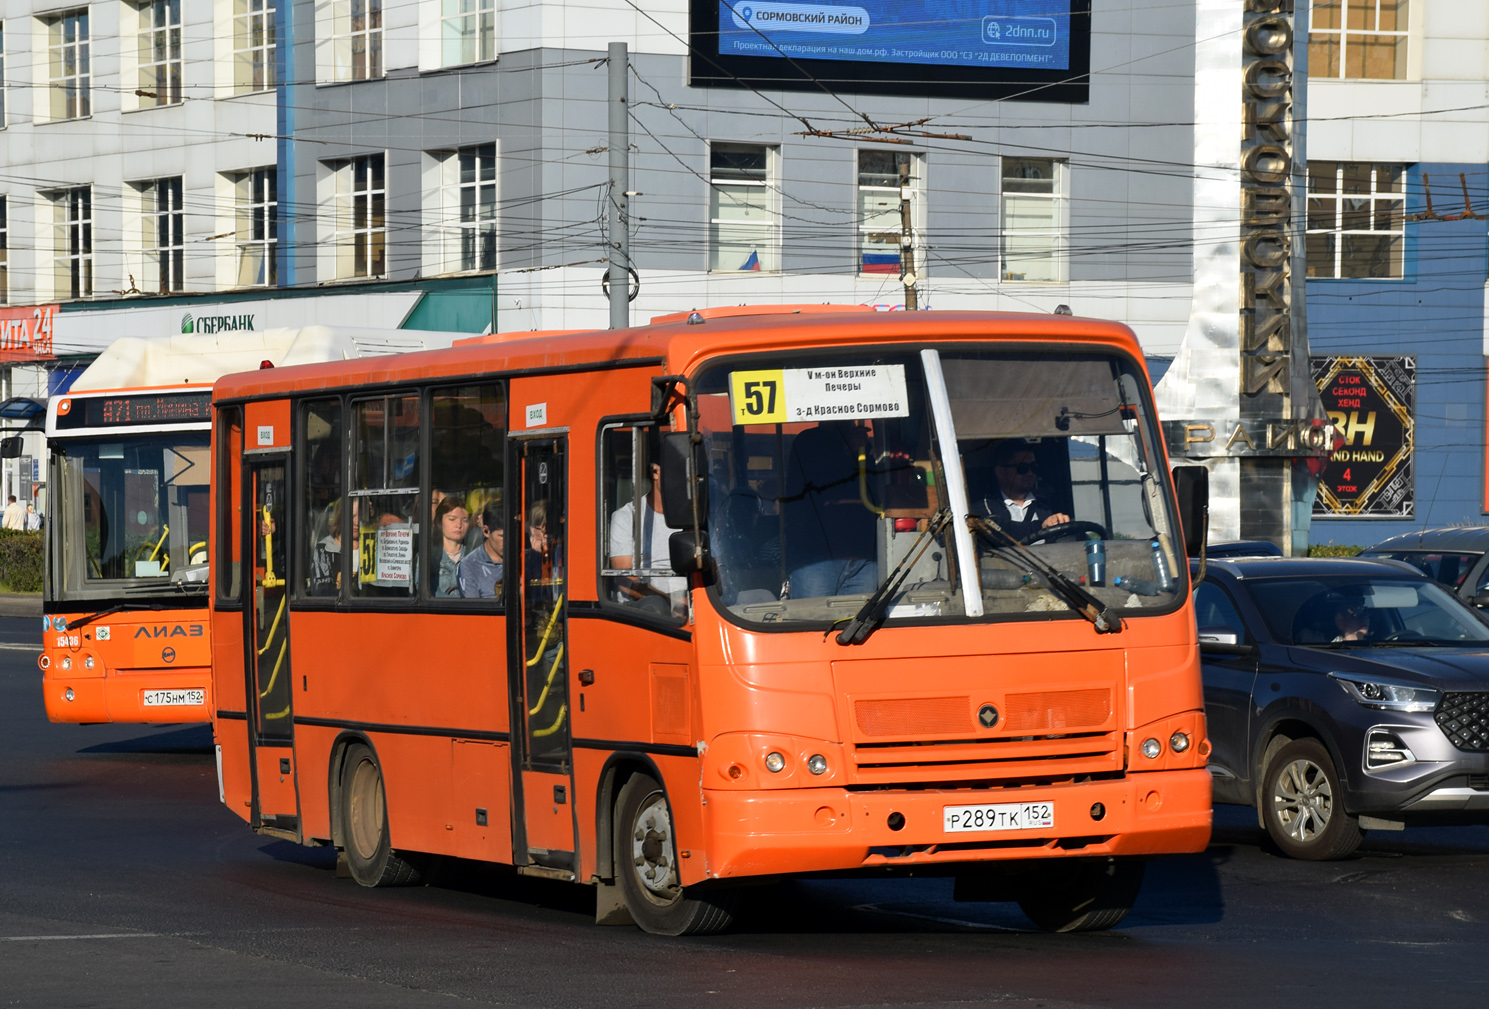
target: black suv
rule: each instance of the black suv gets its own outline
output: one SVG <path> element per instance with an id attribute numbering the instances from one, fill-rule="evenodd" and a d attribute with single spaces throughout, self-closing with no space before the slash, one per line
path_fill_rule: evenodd
<path id="1" fill-rule="evenodd" d="M 1401 830 L 1407 822 L 1489 823 L 1489 624 L 1444 588 L 1404 562 L 1384 560 L 1278 558 L 1212 560 L 1195 596 L 1215 801 L 1257 806 L 1261 823 L 1284 853 L 1304 859 L 1343 858 L 1360 843 L 1362 829 Z"/>

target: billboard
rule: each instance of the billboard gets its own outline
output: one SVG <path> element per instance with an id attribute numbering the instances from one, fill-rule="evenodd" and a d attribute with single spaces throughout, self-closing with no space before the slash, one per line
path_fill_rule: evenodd
<path id="1" fill-rule="evenodd" d="M 1322 518 L 1340 517 L 1401 519 L 1414 517 L 1414 418 L 1416 359 L 1410 356 L 1384 357 L 1311 357 L 1312 374 L 1340 442 L 1322 472 L 1312 515 Z"/>
<path id="2" fill-rule="evenodd" d="M 910 95 L 947 95 L 1076 103 L 1088 101 L 1091 0 L 691 0 L 691 84 L 697 85 Z"/>

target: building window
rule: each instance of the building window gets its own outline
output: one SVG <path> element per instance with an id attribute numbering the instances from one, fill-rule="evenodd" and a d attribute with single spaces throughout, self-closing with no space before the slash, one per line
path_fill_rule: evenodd
<path id="1" fill-rule="evenodd" d="M 182 195 L 182 179 L 178 177 L 150 181 L 141 187 L 142 209 L 142 247 L 144 255 L 142 289 L 147 293 L 168 293 L 181 291 L 184 286 L 184 218 Z"/>
<path id="2" fill-rule="evenodd" d="M 384 276 L 386 272 L 386 226 L 385 209 L 386 199 L 384 157 L 379 154 L 352 159 L 335 165 L 335 219 L 333 240 L 336 248 L 336 278 L 341 279 Z"/>
<path id="3" fill-rule="evenodd" d="M 1409 0 L 1314 0 L 1310 23 L 1308 72 L 1311 78 L 1404 79 L 1406 75 L 1408 12 Z"/>
<path id="4" fill-rule="evenodd" d="M 451 66 L 495 59 L 495 35 L 494 0 L 441 0 L 441 54 L 443 66 Z"/>
<path id="5" fill-rule="evenodd" d="M 332 35 L 334 67 L 334 81 L 366 80 L 383 77 L 383 37 L 382 0 L 334 0 Z"/>
<path id="6" fill-rule="evenodd" d="M 3 24 L 0 24 L 0 130 L 6 127 L 6 94 L 4 82 L 5 78 L 5 58 L 4 41 L 5 37 Z"/>
<path id="7" fill-rule="evenodd" d="M 54 292 L 57 297 L 77 299 L 91 297 L 93 290 L 93 245 L 91 191 L 87 186 L 51 194 L 53 217 Z"/>
<path id="8" fill-rule="evenodd" d="M 235 177 L 235 199 L 236 215 L 235 234 L 238 286 L 272 286 L 277 284 L 277 171 L 271 167 L 243 173 Z"/>
<path id="9" fill-rule="evenodd" d="M 446 255 L 447 269 L 463 271 L 496 269 L 497 208 L 495 143 L 464 148 L 446 162 L 447 196 L 444 205 L 452 210 L 458 206 L 458 217 L 454 234 L 447 233 L 451 247 Z M 453 213 L 446 212 L 447 227 Z"/>
<path id="10" fill-rule="evenodd" d="M 139 8 L 138 58 L 139 62 L 139 96 L 142 108 L 180 103 L 181 99 L 182 59 L 181 54 L 181 15 L 180 0 L 154 0 Z"/>
<path id="11" fill-rule="evenodd" d="M 886 274 L 898 277 L 902 274 L 901 257 L 907 222 L 913 236 L 917 225 L 919 207 L 917 203 L 921 182 L 917 157 L 909 152 L 866 150 L 858 152 L 859 272 L 865 274 Z"/>
<path id="12" fill-rule="evenodd" d="M 53 121 L 85 117 L 91 115 L 91 68 L 88 11 L 83 9 L 59 14 L 48 21 L 49 50 L 50 112 Z"/>
<path id="13" fill-rule="evenodd" d="M 1001 231 L 1002 235 L 1002 277 L 1003 281 L 1060 282 L 1065 279 L 1065 219 L 1063 163 L 1050 159 L 1003 157 L 1002 164 Z"/>
<path id="14" fill-rule="evenodd" d="M 265 90 L 275 85 L 276 30 L 275 25 L 276 9 L 271 0 L 234 0 L 234 90 L 240 94 Z"/>
<path id="15" fill-rule="evenodd" d="M 0 196 L 0 304 L 8 304 L 8 199 Z"/>
<path id="16" fill-rule="evenodd" d="M 1403 276 L 1404 216 L 1404 166 L 1349 162 L 1311 161 L 1308 166 L 1309 181 L 1306 246 L 1307 276 L 1311 278 L 1399 278 Z"/>
<path id="17" fill-rule="evenodd" d="M 767 146 L 722 143 L 710 145 L 710 223 L 709 270 L 724 272 L 755 271 L 776 271 L 777 226 L 774 213 L 771 171 L 771 151 Z"/>

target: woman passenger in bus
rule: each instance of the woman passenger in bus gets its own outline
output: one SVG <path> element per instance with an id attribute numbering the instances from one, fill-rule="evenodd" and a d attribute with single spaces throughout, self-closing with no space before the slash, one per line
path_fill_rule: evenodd
<path id="1" fill-rule="evenodd" d="M 431 570 L 435 574 L 434 595 L 441 598 L 459 597 L 461 593 L 459 583 L 459 565 L 465 555 L 464 543 L 469 524 L 469 515 L 456 496 L 443 496 L 434 513 L 435 527 L 439 535 L 439 543 L 436 561 Z"/>

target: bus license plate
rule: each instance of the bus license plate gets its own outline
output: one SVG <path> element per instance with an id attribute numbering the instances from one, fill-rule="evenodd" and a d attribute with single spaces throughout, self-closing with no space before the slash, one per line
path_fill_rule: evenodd
<path id="1" fill-rule="evenodd" d="M 1053 802 L 1030 802 L 1025 803 L 993 804 L 943 807 L 943 830 L 948 833 L 967 832 L 1027 830 L 1053 827 Z"/>
<path id="2" fill-rule="evenodd" d="M 145 690 L 142 696 L 144 706 L 202 706 L 205 702 L 205 691 L 201 689 Z"/>

